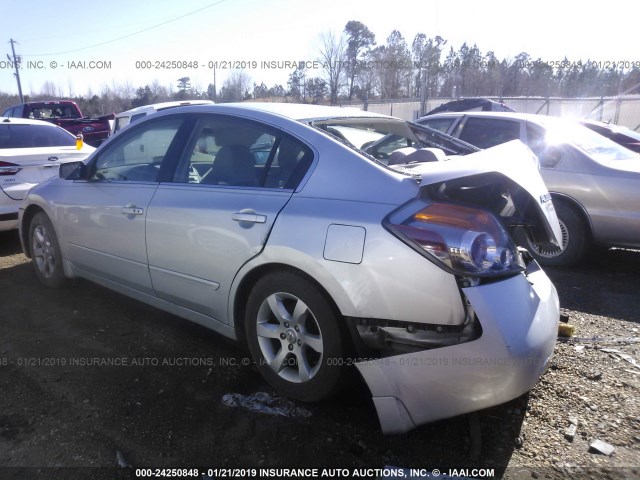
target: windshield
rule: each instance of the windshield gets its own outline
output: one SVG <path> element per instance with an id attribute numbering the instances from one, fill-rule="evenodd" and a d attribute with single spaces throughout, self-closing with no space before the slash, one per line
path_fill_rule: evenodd
<path id="1" fill-rule="evenodd" d="M 386 165 L 407 163 L 397 159 L 403 158 L 414 151 L 426 148 L 434 148 L 442 150 L 444 155 L 463 155 L 477 151 L 477 148 L 443 133 L 421 125 L 392 118 L 370 118 L 355 117 L 351 118 L 338 118 L 315 121 L 310 124 L 337 138 L 347 145 L 365 154 Z M 396 151 L 401 151 L 404 155 L 393 155 Z"/>
<path id="2" fill-rule="evenodd" d="M 595 160 L 601 162 L 621 160 L 632 158 L 638 156 L 634 152 L 591 130 L 581 125 L 560 121 L 553 121 L 550 119 L 543 122 L 546 129 L 545 139 L 548 145 L 558 145 L 562 143 L 571 143 Z"/>
<path id="3" fill-rule="evenodd" d="M 66 146 L 75 146 L 76 140 L 74 136 L 66 131 L 55 126 L 26 124 L 0 124 L 0 149 L 17 148 L 32 148 L 43 147 Z"/>

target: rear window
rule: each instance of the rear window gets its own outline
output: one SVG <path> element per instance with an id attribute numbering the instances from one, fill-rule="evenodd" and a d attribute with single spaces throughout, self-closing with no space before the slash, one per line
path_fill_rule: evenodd
<path id="1" fill-rule="evenodd" d="M 44 106 L 32 106 L 30 109 L 29 118 L 38 119 L 65 118 L 77 118 L 78 114 L 72 106 L 63 104 L 48 104 Z"/>
<path id="2" fill-rule="evenodd" d="M 482 117 L 470 117 L 464 124 L 459 138 L 464 141 L 483 149 L 489 148 L 515 139 L 519 139 L 520 135 L 520 124 L 516 121 Z"/>
<path id="3" fill-rule="evenodd" d="M 546 127 L 546 142 L 551 145 L 563 143 L 571 143 L 583 151 L 597 161 L 603 162 L 619 160 L 624 160 L 630 158 L 637 157 L 636 153 L 589 129 L 581 125 L 551 118 L 545 118 L 540 122 Z"/>
<path id="4" fill-rule="evenodd" d="M 40 125 L 16 124 L 10 125 L 4 124 L 0 124 L 0 149 L 17 148 L 52 147 L 55 146 L 74 146 L 76 141 L 74 136 L 67 132 L 54 126 Z"/>

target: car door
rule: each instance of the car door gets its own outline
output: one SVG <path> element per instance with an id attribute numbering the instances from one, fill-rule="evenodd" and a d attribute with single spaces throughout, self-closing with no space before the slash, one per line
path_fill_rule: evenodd
<path id="1" fill-rule="evenodd" d="M 149 206 L 147 217 L 147 247 L 151 277 L 155 294 L 159 297 L 227 324 L 227 305 L 231 283 L 241 266 L 262 250 L 278 214 L 289 200 L 299 180 L 311 163 L 312 151 L 302 143 L 266 125 L 228 116 L 208 115 L 201 117 L 172 180 L 160 184 Z"/>
<path id="2" fill-rule="evenodd" d="M 184 116 L 174 116 L 147 122 L 123 134 L 121 138 L 105 147 L 90 162 L 86 179 L 76 181 L 66 189 L 61 212 L 61 220 L 66 256 L 81 275 L 102 279 L 147 293 L 153 293 L 148 267 L 145 238 L 145 223 L 148 206 L 157 188 L 163 171 L 172 169 L 184 145 L 180 132 L 185 122 Z"/>

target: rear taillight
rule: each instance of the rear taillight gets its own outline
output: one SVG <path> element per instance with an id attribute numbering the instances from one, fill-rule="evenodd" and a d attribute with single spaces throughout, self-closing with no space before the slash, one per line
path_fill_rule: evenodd
<path id="1" fill-rule="evenodd" d="M 428 203 L 422 200 L 416 200 L 394 212 L 385 221 L 383 226 L 410 246 L 447 270 L 465 276 L 498 276 L 522 271 L 524 267 L 521 257 L 513 241 L 505 231 L 494 215 L 487 211 L 462 205 L 443 203 Z"/>
<path id="2" fill-rule="evenodd" d="M 21 169 L 18 165 L 12 163 L 1 161 L 0 162 L 0 176 L 5 176 L 14 175 L 18 173 Z"/>

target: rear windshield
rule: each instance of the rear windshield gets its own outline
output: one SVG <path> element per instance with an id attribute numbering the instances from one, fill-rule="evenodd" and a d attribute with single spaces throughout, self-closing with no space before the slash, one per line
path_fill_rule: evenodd
<path id="1" fill-rule="evenodd" d="M 49 104 L 42 106 L 31 106 L 29 116 L 29 118 L 36 119 L 67 118 L 77 118 L 78 114 L 72 106 L 61 104 Z"/>
<path id="2" fill-rule="evenodd" d="M 620 160 L 636 157 L 636 153 L 581 125 L 559 121 L 553 121 L 550 119 L 544 123 L 547 128 L 546 139 L 547 143 L 554 144 L 568 142 L 573 144 L 577 147 L 582 150 L 595 160 L 601 162 Z"/>
<path id="3" fill-rule="evenodd" d="M 74 136 L 64 130 L 54 126 L 40 125 L 18 124 L 9 125 L 5 124 L 0 124 L 0 149 L 16 148 L 52 147 L 57 146 L 74 146 L 76 141 Z"/>
<path id="4" fill-rule="evenodd" d="M 364 117 L 340 117 L 331 119 L 311 121 L 311 125 L 340 140 L 346 145 L 373 158 L 384 165 L 392 165 L 403 163 L 401 159 L 410 151 L 425 148 L 437 148 L 442 150 L 445 155 L 463 155 L 477 151 L 478 149 L 461 141 L 436 130 L 414 123 L 392 118 Z M 394 154 L 397 150 L 402 150 L 402 155 Z"/>

